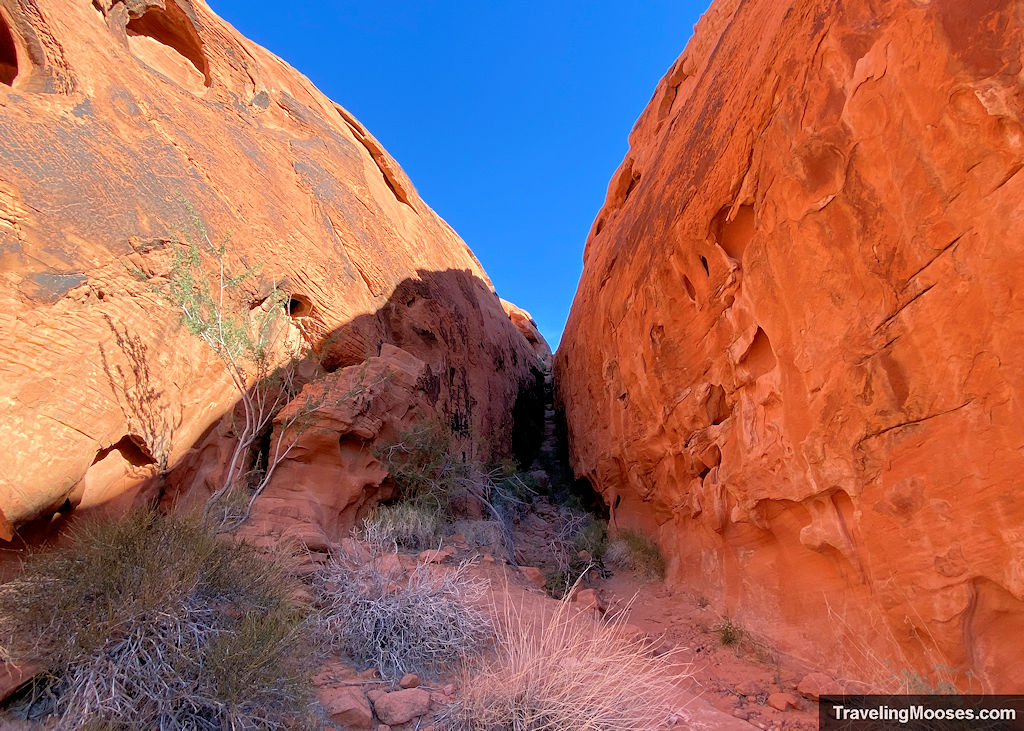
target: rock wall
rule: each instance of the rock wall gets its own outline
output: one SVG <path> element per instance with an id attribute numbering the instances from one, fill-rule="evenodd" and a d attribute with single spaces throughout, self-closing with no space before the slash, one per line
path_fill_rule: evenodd
<path id="1" fill-rule="evenodd" d="M 604 493 L 616 525 L 651 531 L 669 557 L 671 580 L 709 599 L 744 628 L 813 663 L 873 688 L 936 687 L 946 682 L 986 691 L 1024 691 L 1018 667 L 1024 644 L 1024 425 L 1021 401 L 1024 390 L 1024 173 L 1021 5 L 1007 0 L 716 0 L 632 131 L 629 150 L 587 240 L 584 272 L 554 368 L 568 423 L 573 469 Z"/>
<path id="2" fill-rule="evenodd" d="M 275 284 L 287 294 L 284 339 L 295 357 L 306 358 L 305 382 L 360 366 L 372 371 L 418 374 L 411 384 L 400 374 L 389 393 L 404 387 L 407 423 L 425 410 L 442 414 L 480 455 L 507 450 L 513 427 L 510 412 L 522 389 L 536 383 L 537 355 L 510 320 L 481 267 L 461 239 L 420 199 L 407 176 L 361 124 L 278 58 L 240 36 L 199 0 L 0 0 L 0 343 L 0 443 L 0 533 L 8 540 L 25 520 L 78 506 L 120 510 L 141 499 L 215 487 L 232 434 L 229 413 L 238 397 L 213 351 L 183 328 L 178 313 L 152 289 L 165 280 L 185 232 L 205 229 L 214 243 L 226 240 L 226 264 L 235 273 L 259 265 L 259 276 L 241 284 L 241 295 L 258 308 Z M 364 427 L 335 436 L 323 459 L 363 461 L 376 433 Z M 380 480 L 379 464 L 375 484 L 319 485 L 317 490 L 372 490 Z M 286 470 L 290 490 L 316 479 Z M 339 509 L 367 501 L 363 494 L 334 499 Z M 351 428 L 353 415 L 330 422 Z M 345 523 L 335 514 L 326 524 Z"/>

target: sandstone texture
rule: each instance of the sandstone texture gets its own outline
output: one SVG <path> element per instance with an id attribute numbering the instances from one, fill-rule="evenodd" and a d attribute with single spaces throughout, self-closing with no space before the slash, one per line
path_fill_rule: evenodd
<path id="1" fill-rule="evenodd" d="M 702 594 L 743 628 L 837 676 L 878 688 L 938 687 L 949 681 L 966 690 L 1024 691 L 1018 666 L 1024 647 L 1024 495 L 1017 485 L 1024 468 L 1021 396 L 1024 391 L 1024 262 L 1019 251 L 1024 229 L 1022 17 L 1019 4 L 1006 0 L 840 0 L 720 0 L 702 18 L 690 43 L 662 81 L 630 136 L 630 148 L 587 240 L 584 272 L 554 368 L 568 427 L 572 466 L 605 496 L 616 527 L 640 529 L 655 537 L 668 557 L 670 581 Z"/>
<path id="2" fill-rule="evenodd" d="M 291 454 L 261 508 L 313 533 L 343 529 L 373 496 L 385 474 L 369 453 L 372 441 L 393 435 L 420 417 L 438 414 L 479 457 L 509 449 L 514 413 L 526 413 L 541 374 L 536 349 L 512 323 L 478 262 L 458 236 L 421 200 L 404 172 L 362 125 L 283 61 L 242 37 L 201 2 L 186 0 L 0 0 L 0 341 L 0 442 L 0 535 L 9 540 L 24 521 L 77 506 L 116 511 L 163 494 L 176 499 L 193 489 L 213 489 L 233 439 L 230 415 L 238 396 L 212 350 L 182 327 L 180 314 L 153 290 L 165 279 L 187 233 L 226 244 L 225 264 L 232 274 L 259 267 L 237 295 L 258 311 L 275 286 L 286 294 L 275 357 L 303 359 L 303 392 L 328 390 L 355 401 L 318 411 L 319 424 Z"/>

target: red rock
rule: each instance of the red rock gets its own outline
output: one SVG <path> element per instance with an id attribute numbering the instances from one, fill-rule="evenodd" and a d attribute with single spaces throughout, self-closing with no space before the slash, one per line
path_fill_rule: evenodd
<path id="1" fill-rule="evenodd" d="M 367 697 L 360 688 L 351 686 L 330 686 L 318 690 L 318 697 L 328 716 L 336 723 L 353 728 L 373 728 L 373 715 Z"/>
<path id="2" fill-rule="evenodd" d="M 422 563 L 433 564 L 442 564 L 447 562 L 456 554 L 456 550 L 454 546 L 447 546 L 443 549 L 428 549 L 421 552 L 418 556 L 418 561 Z"/>
<path id="3" fill-rule="evenodd" d="M 99 1 L 11 7 L 0 22 L 0 38 L 12 34 L 18 63 L 0 65 L 0 341 L 0 397 L 5 418 L 0 419 L 0 535 L 10 538 L 17 525 L 58 510 L 67 499 L 91 509 L 121 512 L 166 490 L 168 497 L 215 488 L 233 437 L 226 415 L 238 397 L 211 348 L 182 328 L 178 312 L 150 290 L 166 274 L 193 211 L 216 243 L 230 236 L 225 259 L 234 273 L 261 264 L 260 274 L 241 285 L 238 299 L 259 304 L 275 282 L 290 297 L 274 359 L 312 354 L 331 372 L 359 365 L 391 345 L 424 365 L 414 398 L 394 405 L 406 410 L 381 427 L 385 437 L 396 424 L 410 422 L 421 399 L 460 431 L 482 459 L 507 453 L 512 434 L 512 410 L 522 387 L 536 387 L 537 350 L 511 322 L 486 275 L 463 241 L 420 199 L 405 173 L 361 124 L 280 59 L 241 36 L 203 3 L 186 0 Z M 350 482 L 311 521 L 329 533 L 354 519 L 332 511 L 359 512 L 380 487 L 365 459 L 375 435 L 345 432 L 334 436 L 338 472 L 366 476 L 368 498 L 354 498 Z M 323 498 L 305 477 L 301 486 L 280 487 L 277 499 Z M 294 509 L 293 522 L 308 522 L 316 508 L 277 504 L 274 515 Z M 317 455 L 316 477 L 327 476 L 326 455 Z M 310 361 L 304 381 L 322 376 Z"/>
<path id="4" fill-rule="evenodd" d="M 399 682 L 399 686 L 404 689 L 414 688 L 419 686 L 420 682 L 420 679 L 418 675 L 413 673 L 408 673 L 403 675 Z"/>
<path id="5" fill-rule="evenodd" d="M 383 694 L 374 701 L 374 709 L 382 722 L 392 726 L 406 723 L 426 713 L 430 707 L 430 693 L 417 687 Z"/>
<path id="6" fill-rule="evenodd" d="M 536 567 L 530 566 L 524 566 L 519 568 L 519 571 L 524 578 L 531 584 L 537 588 L 544 589 L 547 583 L 547 580 L 542 570 Z"/>
<path id="7" fill-rule="evenodd" d="M 552 354 L 549 346 L 545 339 L 540 333 L 536 323 L 529 312 L 506 300 L 502 299 L 501 304 L 504 310 L 513 324 L 523 335 L 530 344 L 545 370 L 550 370 L 552 363 Z"/>
<path id="8" fill-rule="evenodd" d="M 7 663 L 0 663 L 0 702 L 6 699 L 34 675 L 39 672 L 44 668 L 34 663 L 25 663 L 21 664 Z"/>
<path id="9" fill-rule="evenodd" d="M 573 596 L 573 602 L 583 609 L 592 609 L 600 612 L 604 612 L 606 607 L 604 603 L 601 599 L 596 590 L 592 589 L 583 589 L 576 592 Z"/>
<path id="10" fill-rule="evenodd" d="M 844 686 L 833 678 L 823 673 L 815 672 L 807 675 L 803 677 L 798 685 L 797 690 L 800 694 L 809 699 L 817 701 L 823 695 L 843 695 L 846 691 Z"/>
<path id="11" fill-rule="evenodd" d="M 698 586 L 716 604 L 728 602 L 783 651 L 847 677 L 898 690 L 894 668 L 937 681 L 946 666 L 960 686 L 995 692 L 1020 691 L 1019 659 L 1024 653 L 1024 571 L 1022 567 L 1024 424 L 1019 406 L 1024 392 L 1024 259 L 1018 253 L 1024 229 L 1024 103 L 1019 78 L 1023 18 L 1013 2 L 721 1 L 715 1 L 630 134 L 630 148 L 588 238 L 581 281 L 555 363 L 556 381 L 567 419 L 573 470 L 605 496 L 615 525 L 657 536 L 674 586 Z"/>
<path id="12" fill-rule="evenodd" d="M 768 696 L 767 701 L 768 705 L 780 711 L 785 711 L 789 709 L 799 709 L 799 701 L 793 694 L 787 693 L 773 693 Z"/>

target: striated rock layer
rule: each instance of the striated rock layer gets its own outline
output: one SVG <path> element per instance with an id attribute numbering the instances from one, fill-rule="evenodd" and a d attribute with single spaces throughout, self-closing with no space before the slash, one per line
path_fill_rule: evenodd
<path id="1" fill-rule="evenodd" d="M 299 497 L 277 505 L 278 513 L 339 530 L 354 519 L 340 515 L 371 500 L 384 474 L 368 445 L 438 412 L 479 456 L 506 449 L 511 440 L 513 407 L 540 377 L 535 349 L 513 325 L 478 262 L 457 235 L 427 207 L 397 164 L 353 117 L 279 59 L 242 37 L 202 3 L 185 0 L 0 0 L 0 343 L 0 533 L 9 540 L 19 523 L 75 506 L 119 509 L 143 499 L 215 487 L 233 436 L 231 419 L 220 420 L 238 398 L 222 365 L 206 345 L 183 329 L 178 313 L 152 289 L 165 280 L 186 230 L 199 237 L 196 218 L 215 243 L 227 239 L 226 264 L 234 274 L 259 265 L 259 276 L 241 284 L 241 296 L 260 308 L 275 284 L 287 294 L 286 354 L 310 360 L 301 373 L 308 388 L 333 389 L 351 367 L 377 378 L 362 388 L 337 391 L 340 398 L 359 397 L 364 413 L 335 403 L 289 458 L 267 491 L 267 498 Z M 317 517 L 304 501 L 311 491 L 336 513 Z M 313 485 L 324 474 L 346 479 Z M 316 469 L 296 470 L 300 460 L 316 464 Z"/>
<path id="2" fill-rule="evenodd" d="M 573 468 L 603 493 L 618 527 L 650 530 L 669 557 L 671 579 L 705 596 L 747 629 L 785 650 L 873 687 L 937 686 L 947 681 L 978 690 L 1024 691 L 1018 667 L 1024 648 L 1024 422 L 1020 400 L 1024 391 L 1024 152 L 1021 6 L 1010 0 L 790 0 L 715 1 L 641 117 L 587 242 L 584 272 L 554 369 L 569 427 Z"/>

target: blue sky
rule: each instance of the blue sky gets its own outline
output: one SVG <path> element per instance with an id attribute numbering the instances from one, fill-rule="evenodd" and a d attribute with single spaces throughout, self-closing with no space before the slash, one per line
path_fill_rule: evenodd
<path id="1" fill-rule="evenodd" d="M 441 2 L 428 0 L 292 2 L 261 0 L 210 0 L 213 9 L 245 35 L 278 54 L 361 120 L 406 170 L 423 199 L 459 233 L 481 261 L 501 296 L 530 311 L 553 348 L 557 344 L 579 279 L 585 238 L 604 198 L 609 179 L 626 153 L 628 132 L 648 101 L 659 79 L 684 48 L 707 2 L 648 0 L 634 3 L 587 0 Z"/>

